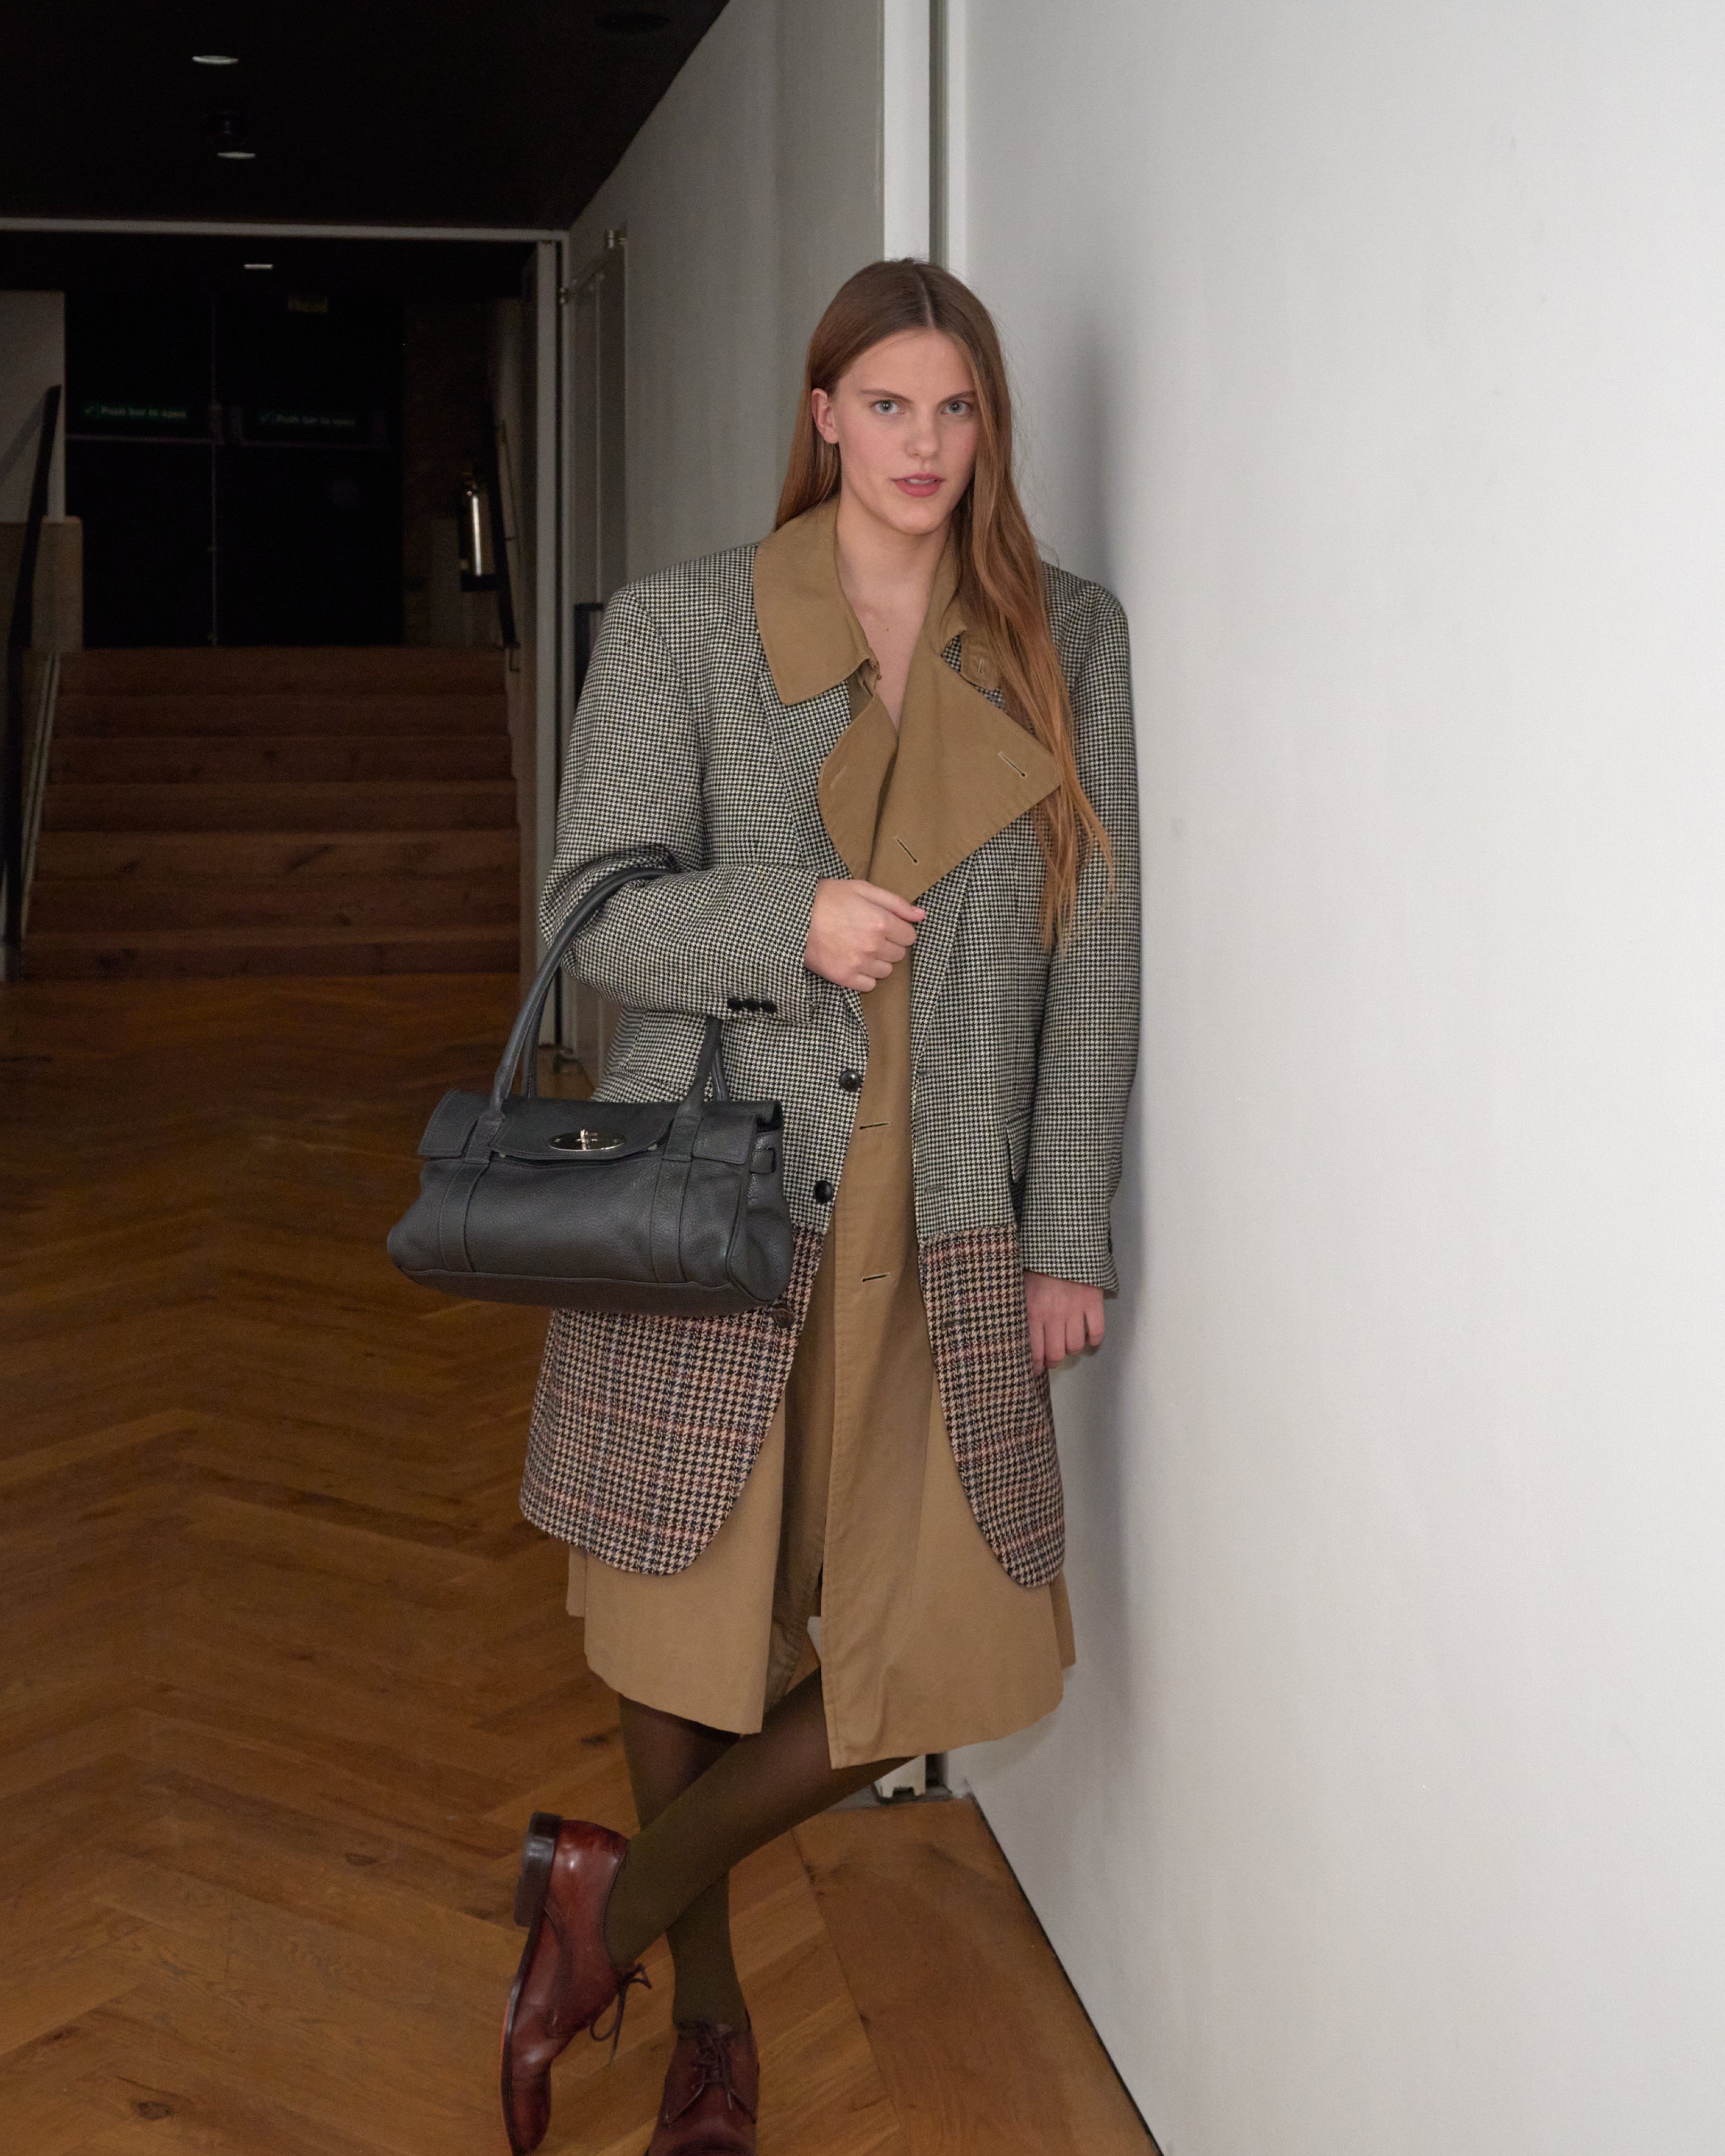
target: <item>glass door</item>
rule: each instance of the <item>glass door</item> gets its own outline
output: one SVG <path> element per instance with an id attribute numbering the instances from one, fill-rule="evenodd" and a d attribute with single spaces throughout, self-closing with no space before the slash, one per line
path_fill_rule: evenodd
<path id="1" fill-rule="evenodd" d="M 401 303 L 350 297 L 105 294 L 68 295 L 67 509 L 85 522 L 85 642 L 94 645 L 394 644 L 402 639 Z"/>

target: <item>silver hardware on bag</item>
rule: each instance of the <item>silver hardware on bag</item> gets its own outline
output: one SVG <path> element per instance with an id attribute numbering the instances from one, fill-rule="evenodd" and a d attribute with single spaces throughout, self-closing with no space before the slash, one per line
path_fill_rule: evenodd
<path id="1" fill-rule="evenodd" d="M 561 1149 L 596 1152 L 615 1150 L 622 1147 L 625 1141 L 623 1134 L 610 1131 L 582 1128 L 572 1132 L 557 1134 L 549 1139 L 549 1145 Z"/>

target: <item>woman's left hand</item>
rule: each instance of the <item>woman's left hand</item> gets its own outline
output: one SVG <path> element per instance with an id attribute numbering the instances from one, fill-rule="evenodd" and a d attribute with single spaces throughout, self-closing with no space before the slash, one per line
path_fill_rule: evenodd
<path id="1" fill-rule="evenodd" d="M 1099 1288 L 1027 1270 L 1024 1276 L 1033 1369 L 1039 1373 L 1102 1341 L 1104 1334 L 1103 1293 Z"/>

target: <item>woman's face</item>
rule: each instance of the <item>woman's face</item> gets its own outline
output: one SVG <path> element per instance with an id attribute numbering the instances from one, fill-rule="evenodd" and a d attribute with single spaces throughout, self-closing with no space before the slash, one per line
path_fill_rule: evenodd
<path id="1" fill-rule="evenodd" d="M 977 402 L 970 366 L 956 344 L 939 331 L 924 329 L 896 334 L 867 349 L 829 393 L 818 388 L 811 395 L 813 418 L 820 434 L 839 449 L 843 490 L 865 511 L 906 536 L 925 536 L 942 527 L 969 485 L 977 457 Z"/>

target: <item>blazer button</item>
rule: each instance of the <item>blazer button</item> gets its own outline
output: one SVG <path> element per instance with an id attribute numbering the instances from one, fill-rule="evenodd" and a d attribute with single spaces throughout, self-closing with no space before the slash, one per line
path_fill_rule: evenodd
<path id="1" fill-rule="evenodd" d="M 831 1203 L 835 1194 L 835 1187 L 829 1179 L 823 1178 L 816 1182 L 814 1187 L 813 1194 L 816 1202 L 824 1205 Z"/>
<path id="2" fill-rule="evenodd" d="M 840 1072 L 838 1082 L 844 1090 L 853 1092 L 859 1091 L 863 1084 L 863 1078 L 855 1069 L 846 1068 Z"/>

